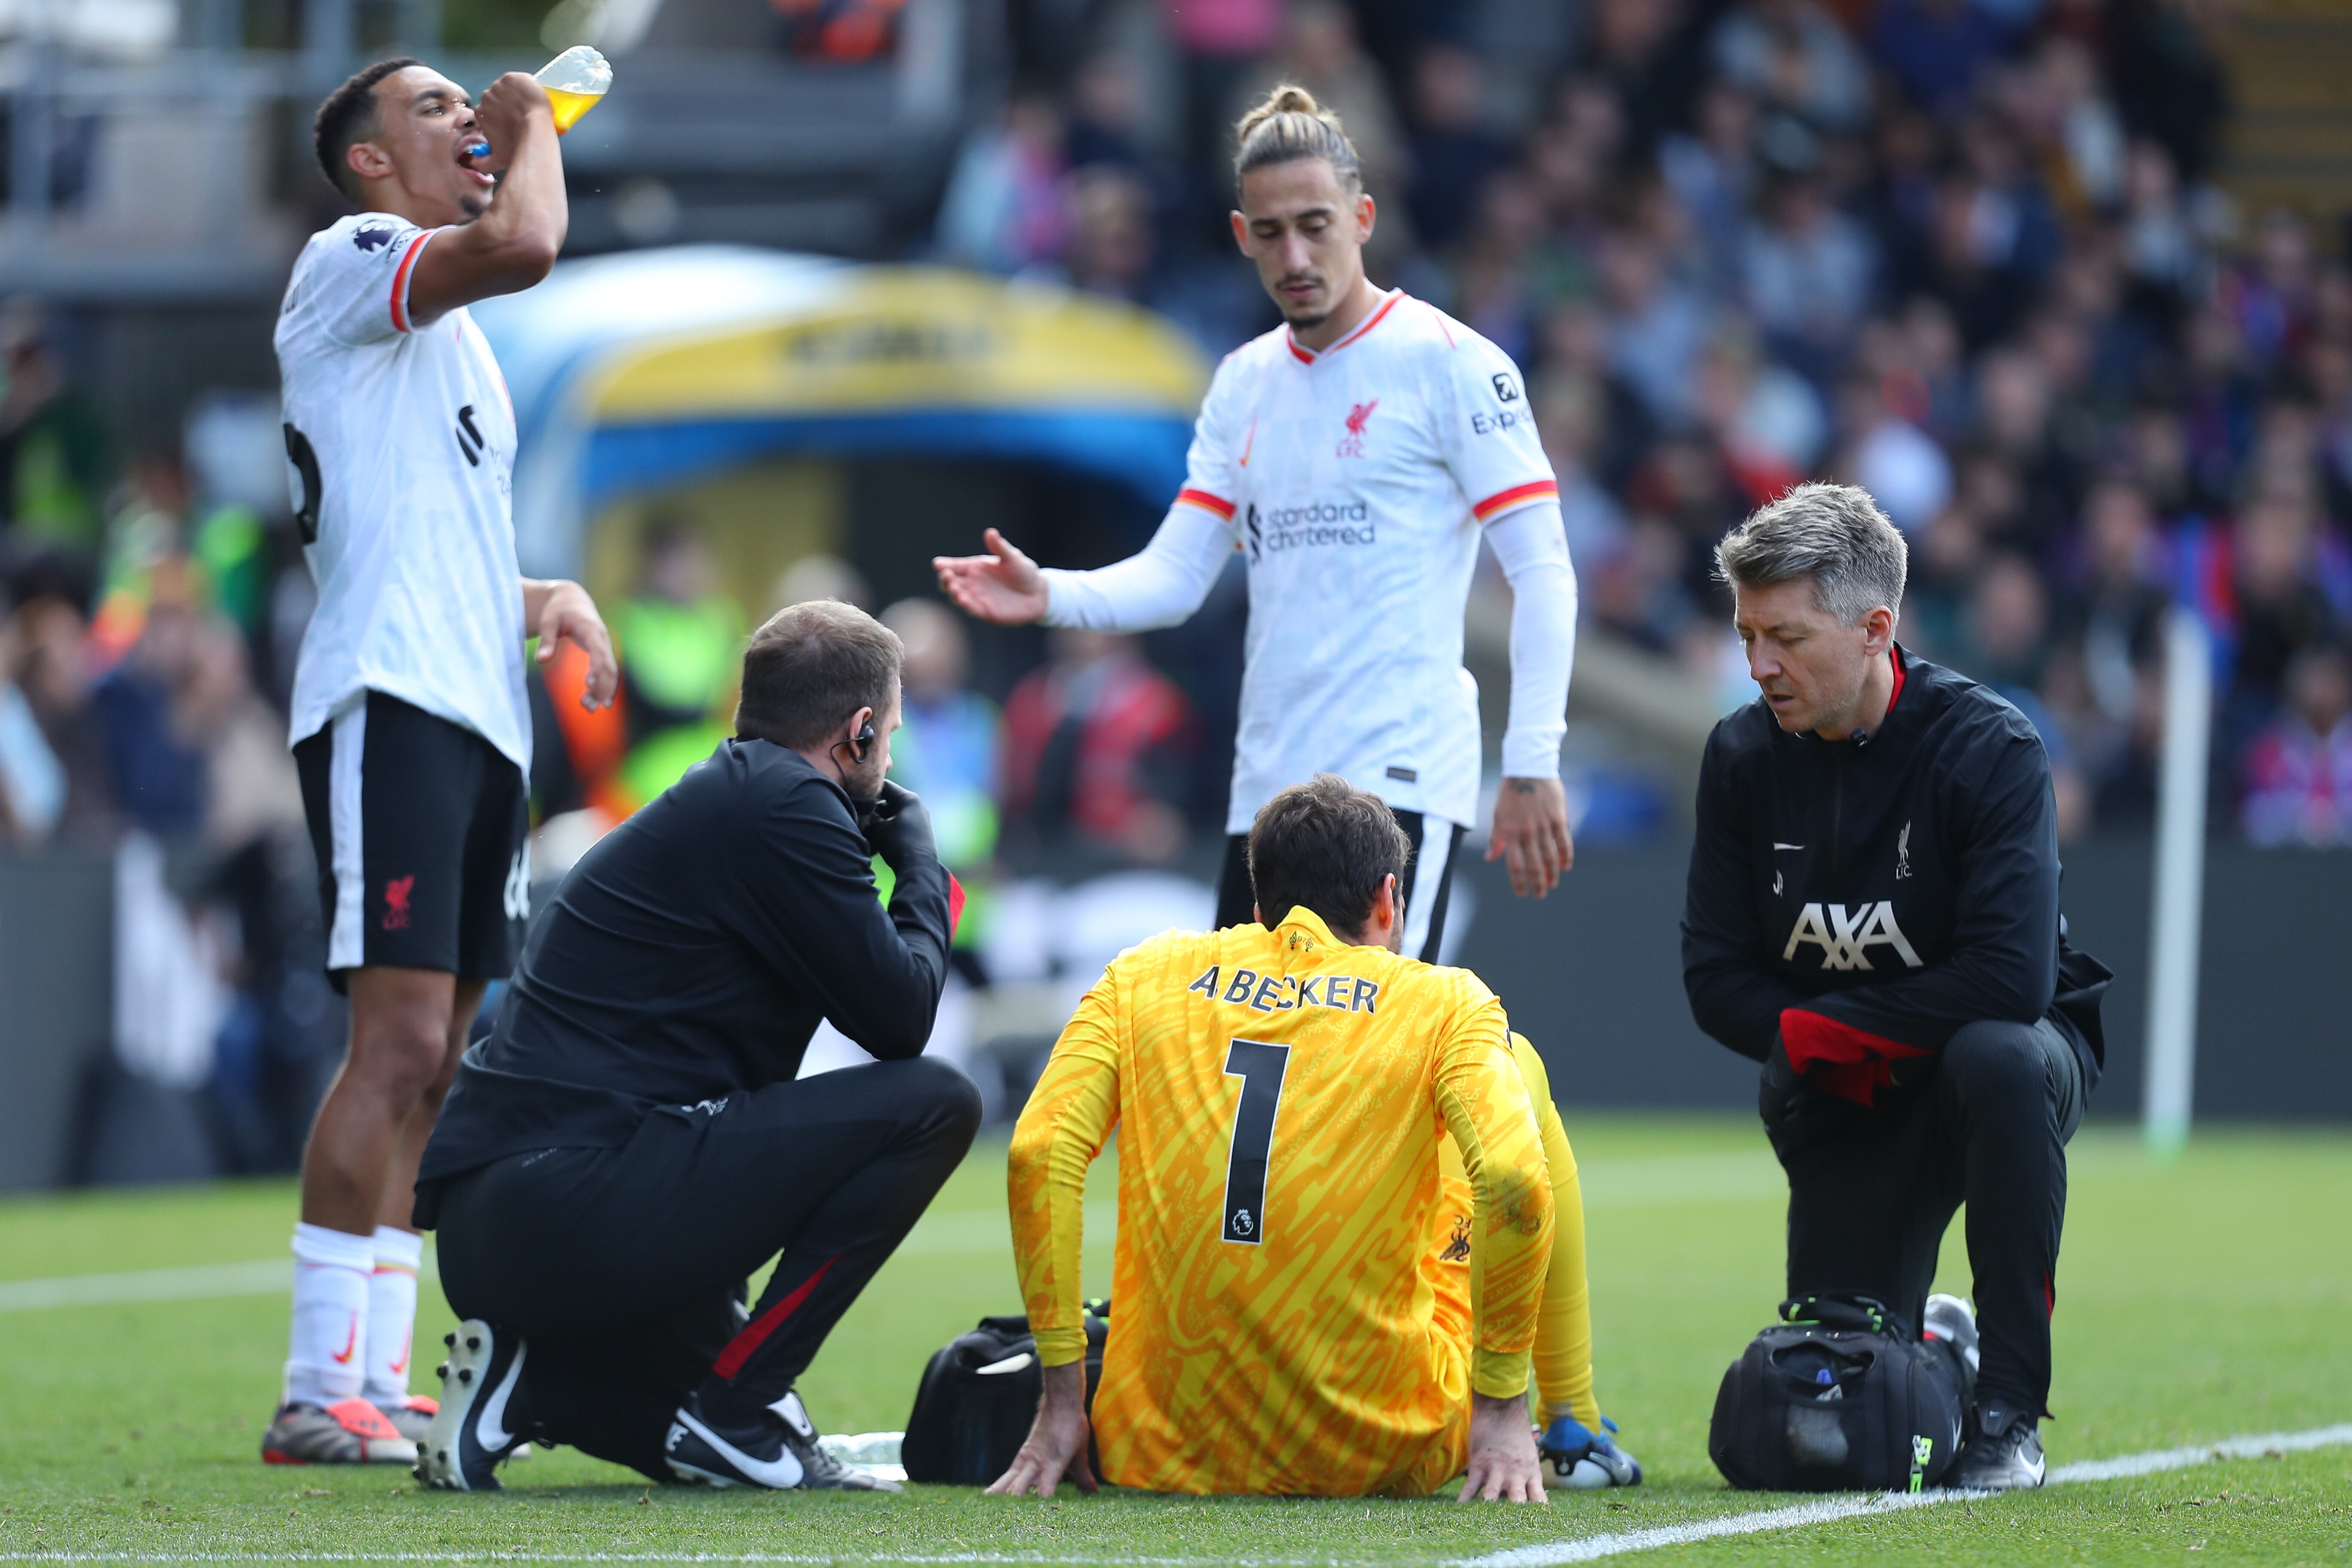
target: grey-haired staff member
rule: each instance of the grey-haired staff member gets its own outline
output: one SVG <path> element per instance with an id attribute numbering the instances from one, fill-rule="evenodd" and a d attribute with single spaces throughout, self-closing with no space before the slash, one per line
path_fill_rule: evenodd
<path id="1" fill-rule="evenodd" d="M 2036 1423 L 2046 1412 L 2068 1142 L 2104 1059 L 2096 1007 L 2109 973 L 2064 943 L 2051 768 L 2032 724 L 1990 689 L 1910 654 L 1895 641 L 1907 559 L 1904 540 L 1864 489 L 1808 483 L 1758 511 L 1722 541 L 1716 552 L 1759 698 L 1717 725 L 1704 756 L 1683 932 L 1685 984 L 1696 1021 L 1716 1039 L 1762 1064 L 1761 1116 L 1790 1181 L 1787 1279 L 1790 1296 L 1839 1292 L 1876 1298 L 1910 1329 L 1953 1341 L 1965 1363 L 1980 1352 L 1963 1450 L 1949 1484 L 1990 1489 L 2040 1486 L 2045 1468 Z M 1957 1298 L 1927 1296 L 1943 1234 L 1963 1201 L 1979 1321 Z"/>

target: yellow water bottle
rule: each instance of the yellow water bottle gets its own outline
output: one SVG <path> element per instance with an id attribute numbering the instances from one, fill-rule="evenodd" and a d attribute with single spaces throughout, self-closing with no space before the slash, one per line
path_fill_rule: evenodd
<path id="1" fill-rule="evenodd" d="M 612 85 L 613 72 L 610 64 L 599 51 L 584 44 L 570 47 L 533 75 L 550 98 L 555 129 L 561 133 L 569 130 L 577 121 L 597 104 Z"/>

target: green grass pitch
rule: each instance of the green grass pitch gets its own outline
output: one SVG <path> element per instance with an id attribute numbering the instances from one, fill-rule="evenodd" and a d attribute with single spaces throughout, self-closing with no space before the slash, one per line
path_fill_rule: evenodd
<path id="1" fill-rule="evenodd" d="M 1550 1508 L 1464 1507 L 1444 1500 L 1189 1500 L 1116 1493 L 1042 1502 L 919 1487 L 898 1498 L 723 1494 L 655 1486 L 564 1449 L 507 1468 L 508 1492 L 481 1498 L 420 1493 L 403 1472 L 265 1468 L 256 1457 L 284 1353 L 283 1293 L 37 1308 L 16 1281 L 283 1259 L 294 1198 L 283 1182 L 0 1202 L 0 1560 L 471 1561 L 739 1559 L 1381 1563 L 1449 1562 L 1785 1506 L 1792 1500 L 1727 1492 L 1705 1458 L 1705 1426 L 1717 1379 L 1777 1300 L 1781 1188 L 1751 1120 L 1570 1116 L 1588 1195 L 1600 1391 L 1650 1479 L 1634 1494 L 1555 1495 Z M 2056 1420 L 2043 1426 L 2053 1465 L 2352 1420 L 2352 1136 L 2332 1131 L 2207 1131 L 2175 1162 L 2152 1162 L 2126 1131 L 2093 1128 L 2077 1140 L 2056 1331 Z M 2352 1447 L 2336 1447 L 1645 1551 L 1639 1562 L 2341 1563 L 2352 1560 Z M 925 1355 L 984 1313 L 1018 1310 L 1004 1221 L 1002 1140 L 984 1142 L 833 1339 L 802 1386 L 825 1430 L 900 1428 Z M 436 1342 L 450 1321 L 429 1282 L 418 1343 Z M 1957 1225 L 1946 1250 L 1941 1289 L 1968 1289 Z M 1107 1289 L 1110 1248 L 1088 1247 L 1089 1289 Z M 1099 1166 L 1093 1213 L 1106 1215 L 1110 1184 Z M 214 1274 L 216 1289 L 264 1272 Z"/>

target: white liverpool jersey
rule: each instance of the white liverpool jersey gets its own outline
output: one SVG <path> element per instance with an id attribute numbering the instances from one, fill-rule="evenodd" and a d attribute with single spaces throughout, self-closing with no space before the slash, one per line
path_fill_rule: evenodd
<path id="1" fill-rule="evenodd" d="M 406 297 L 417 258 L 435 234 L 394 216 L 373 212 L 345 218 L 311 237 L 294 268 L 276 331 L 292 500 L 320 597 L 299 655 L 289 739 L 299 742 L 369 689 L 382 691 L 478 733 L 528 773 L 532 738 L 523 677 L 524 630 L 509 500 L 516 420 L 492 353 L 462 307 L 425 324 L 410 320 Z"/>
<path id="2" fill-rule="evenodd" d="M 1403 809 L 1465 825 L 1475 821 L 1481 755 L 1476 685 L 1462 662 L 1464 614 L 1482 525 L 1559 493 L 1515 366 L 1494 344 L 1430 305 L 1395 290 L 1349 336 L 1318 353 L 1300 346 L 1286 326 L 1231 353 L 1213 379 L 1189 453 L 1187 483 L 1178 499 L 1225 521 L 1247 563 L 1250 610 L 1228 832 L 1247 832 L 1257 809 L 1283 787 L 1328 771 Z"/>

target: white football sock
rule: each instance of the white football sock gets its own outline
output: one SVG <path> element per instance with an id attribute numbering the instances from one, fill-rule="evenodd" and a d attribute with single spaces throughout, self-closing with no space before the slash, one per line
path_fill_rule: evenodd
<path id="1" fill-rule="evenodd" d="M 416 1234 L 389 1226 L 378 1226 L 373 1235 L 373 1262 L 370 1289 L 364 1394 L 381 1409 L 406 1405 L 413 1333 L 422 1257 L 422 1239 Z"/>
<path id="2" fill-rule="evenodd" d="M 371 1281 L 374 1265 L 374 1243 L 372 1237 L 298 1222 L 291 1245 L 295 1257 L 291 1345 L 286 1370 L 284 1402 L 326 1406 L 360 1394 L 364 1382 Z"/>

